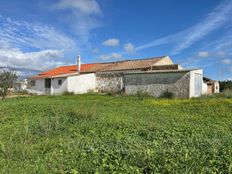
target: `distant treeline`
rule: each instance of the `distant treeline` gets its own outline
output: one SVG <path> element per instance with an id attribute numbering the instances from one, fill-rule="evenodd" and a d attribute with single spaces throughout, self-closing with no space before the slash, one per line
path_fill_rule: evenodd
<path id="1" fill-rule="evenodd" d="M 220 90 L 221 92 L 228 89 L 231 90 L 232 90 L 232 80 L 228 80 L 226 81 L 219 81 L 220 86 Z"/>

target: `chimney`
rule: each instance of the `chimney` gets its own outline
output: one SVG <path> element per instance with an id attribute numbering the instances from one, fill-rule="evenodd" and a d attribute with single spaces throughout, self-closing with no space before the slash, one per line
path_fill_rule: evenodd
<path id="1" fill-rule="evenodd" d="M 81 70 L 81 56 L 79 54 L 77 57 L 77 71 L 80 72 Z"/>

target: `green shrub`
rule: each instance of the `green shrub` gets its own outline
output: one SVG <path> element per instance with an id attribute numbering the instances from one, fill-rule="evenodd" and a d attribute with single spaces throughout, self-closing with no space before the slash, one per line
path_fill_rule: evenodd
<path id="1" fill-rule="evenodd" d="M 20 91 L 15 93 L 15 94 L 20 95 L 29 95 L 29 92 L 26 90 L 22 90 Z"/>
<path id="2" fill-rule="evenodd" d="M 175 94 L 174 93 L 167 90 L 163 92 L 160 96 L 160 98 L 172 99 L 175 98 Z"/>
<path id="3" fill-rule="evenodd" d="M 224 91 L 218 94 L 215 95 L 218 96 L 228 98 L 232 98 L 232 89 L 225 89 Z"/>
<path id="4" fill-rule="evenodd" d="M 232 90 L 230 89 L 225 89 L 223 92 L 211 94 L 209 95 L 203 95 L 200 97 L 198 98 L 207 98 L 205 99 L 210 98 L 232 98 Z"/>
<path id="5" fill-rule="evenodd" d="M 227 90 L 232 90 L 232 81 L 231 80 L 227 80 L 225 81 L 219 81 L 220 87 L 220 92 L 224 92 L 222 91 L 229 89 Z"/>

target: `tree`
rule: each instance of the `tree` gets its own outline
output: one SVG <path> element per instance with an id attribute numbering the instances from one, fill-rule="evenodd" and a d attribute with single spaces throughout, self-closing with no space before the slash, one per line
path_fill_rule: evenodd
<path id="1" fill-rule="evenodd" d="M 232 90 L 232 81 L 230 80 L 225 80 L 227 81 L 222 81 L 218 82 L 220 83 L 220 90 L 221 92 L 227 90 Z"/>
<path id="2" fill-rule="evenodd" d="M 6 96 L 7 96 L 9 88 L 12 88 L 14 84 L 18 77 L 16 73 L 16 72 L 13 71 L 9 69 L 4 68 L 0 68 L 0 95 L 4 100 Z"/>

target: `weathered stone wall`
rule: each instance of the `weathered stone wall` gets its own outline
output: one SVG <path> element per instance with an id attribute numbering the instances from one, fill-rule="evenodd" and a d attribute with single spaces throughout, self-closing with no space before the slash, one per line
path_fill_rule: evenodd
<path id="1" fill-rule="evenodd" d="M 164 92 L 168 90 L 170 92 L 174 93 L 175 96 L 179 98 L 189 98 L 190 80 L 190 73 L 188 72 L 171 72 L 167 73 L 153 73 L 129 74 L 125 74 L 124 78 L 125 86 L 125 93 L 129 95 L 135 95 L 138 93 L 144 93 L 153 96 L 157 97 L 161 96 Z"/>
<path id="2" fill-rule="evenodd" d="M 96 75 L 96 89 L 100 92 L 106 93 L 111 92 L 119 92 L 123 90 L 123 75 L 120 73 L 101 73 Z"/>

